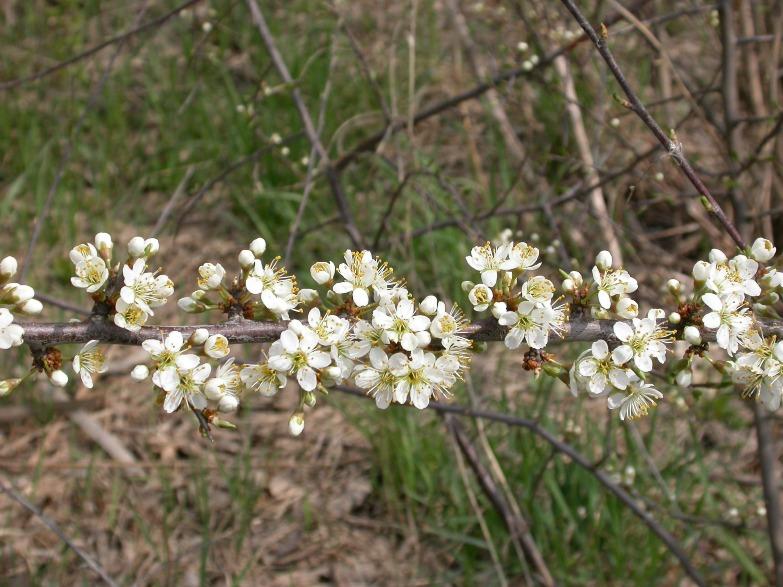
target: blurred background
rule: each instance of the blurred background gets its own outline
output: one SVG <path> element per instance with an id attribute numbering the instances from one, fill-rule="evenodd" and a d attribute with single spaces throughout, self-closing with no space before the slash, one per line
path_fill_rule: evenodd
<path id="1" fill-rule="evenodd" d="M 283 83 L 243 1 L 0 1 L 0 254 L 27 260 L 26 282 L 50 298 L 41 320 L 65 321 L 90 308 L 87 298 L 70 286 L 69 248 L 106 230 L 120 247 L 136 234 L 161 238 L 159 261 L 182 297 L 195 289 L 195 268 L 209 260 L 237 270 L 236 253 L 258 235 L 268 240 L 268 254 L 285 256 L 304 288 L 314 286 L 307 270 L 314 260 L 338 260 L 351 244 L 346 218 L 359 230 L 365 245 L 388 261 L 418 297 L 432 293 L 470 308 L 459 283 L 474 276 L 463 259 L 471 247 L 505 231 L 542 249 L 544 275 L 558 279 L 558 269 L 589 271 L 596 252 L 607 247 L 639 281 L 642 311 L 664 304 L 660 287 L 670 276 L 686 279 L 694 262 L 715 246 L 736 250 L 652 135 L 622 104 L 619 88 L 560 3 L 513 0 L 258 1 L 294 82 Z M 126 373 L 145 356 L 141 349 L 111 348 L 110 370 L 92 392 L 74 383 L 59 396 L 42 380 L 0 400 L 0 473 L 123 585 L 519 585 L 541 580 L 472 473 L 439 415 L 400 407 L 381 412 L 364 399 L 333 393 L 308 414 L 305 434 L 290 438 L 286 421 L 299 396 L 292 390 L 250 402 L 238 415 L 239 432 L 217 431 L 214 444 L 199 437 L 189 417 L 161 415 L 148 384 L 133 382 Z M 603 401 L 572 397 L 564 384 L 523 370 L 523 356 L 490 343 L 452 401 L 530 418 L 579 451 L 675 536 L 709 585 L 760 585 L 769 582 L 771 562 L 751 409 L 731 386 L 698 371 L 689 390 L 664 385 L 665 399 L 648 419 L 622 426 Z M 611 47 L 631 83 L 664 129 L 673 129 L 691 161 L 746 237 L 778 238 L 783 199 L 780 92 L 783 10 L 779 1 L 579 1 L 592 23 L 606 23 Z M 526 429 L 466 421 L 466 432 L 509 501 L 518 509 L 554 580 L 561 585 L 689 585 L 682 568 L 661 541 L 593 476 Z M 0 494 L 0 583 L 14 585 L 94 584 L 98 578 L 27 510 Z M 314 155 L 292 99 L 299 90 L 343 186 L 346 206 L 341 209 L 320 166 L 307 176 Z M 4 378 L 29 369 L 29 356 L 21 350 L 0 356 Z M 177 311 L 173 300 L 154 317 L 159 325 L 200 321 Z M 568 361 L 583 349 L 574 345 L 549 349 Z"/>

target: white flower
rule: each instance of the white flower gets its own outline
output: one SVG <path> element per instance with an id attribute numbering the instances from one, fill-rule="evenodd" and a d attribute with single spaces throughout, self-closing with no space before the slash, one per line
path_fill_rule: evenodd
<path id="1" fill-rule="evenodd" d="M 75 373 L 79 374 L 85 387 L 92 389 L 93 385 L 93 380 L 92 375 L 96 373 L 102 373 L 106 371 L 105 357 L 102 351 L 96 350 L 99 340 L 91 340 L 84 345 L 77 355 L 73 359 L 72 364 Z"/>
<path id="2" fill-rule="evenodd" d="M 164 305 L 167 299 L 174 291 L 173 282 L 165 275 L 156 276 L 150 272 L 145 272 L 147 262 L 143 259 L 137 259 L 131 268 L 127 265 L 123 266 L 124 287 L 120 290 L 120 296 L 124 303 L 137 305 L 150 315 L 154 314 L 152 308 Z"/>
<path id="3" fill-rule="evenodd" d="M 495 248 L 488 242 L 482 246 L 476 246 L 472 248 L 471 254 L 465 258 L 469 266 L 481 273 L 482 282 L 487 286 L 494 287 L 497 281 L 498 271 L 502 269 L 502 265 L 508 260 L 509 254 L 512 248 L 512 243 L 507 243 Z"/>
<path id="4" fill-rule="evenodd" d="M 469 347 L 470 342 L 462 336 L 468 323 L 459 307 L 454 306 L 447 313 L 444 302 L 439 302 L 437 306 L 437 312 L 430 325 L 430 332 L 434 338 L 442 339 L 444 345 L 451 344 L 463 338 Z M 463 345 L 462 340 L 456 344 Z"/>
<path id="5" fill-rule="evenodd" d="M 635 291 L 638 287 L 637 281 L 628 274 L 625 270 L 608 268 L 602 272 L 596 265 L 592 270 L 593 277 L 597 290 L 599 303 L 601 307 L 607 310 L 611 308 L 611 298 L 614 296 L 626 295 Z"/>
<path id="6" fill-rule="evenodd" d="M 521 294 L 523 298 L 533 302 L 549 302 L 552 298 L 555 291 L 555 286 L 550 280 L 542 276 L 536 276 L 524 282 L 521 289 Z"/>
<path id="7" fill-rule="evenodd" d="M 166 412 L 171 413 L 178 409 L 184 399 L 193 409 L 201 410 L 207 407 L 207 400 L 203 393 L 203 387 L 205 382 L 208 378 L 211 371 L 211 366 L 207 363 L 202 363 L 190 369 L 185 369 L 177 367 L 178 380 L 176 386 L 166 391 L 163 408 Z"/>
<path id="8" fill-rule="evenodd" d="M 629 383 L 624 393 L 617 393 L 610 395 L 608 400 L 609 408 L 613 410 L 619 408 L 620 420 L 632 420 L 647 415 L 649 408 L 656 406 L 656 400 L 663 398 L 663 394 L 648 383 L 641 382 L 634 373 L 629 376 Z"/>
<path id="9" fill-rule="evenodd" d="M 274 396 L 280 388 L 285 387 L 287 380 L 286 376 L 282 373 L 272 368 L 266 363 L 259 364 L 245 365 L 240 372 L 240 377 L 242 382 L 247 389 L 258 392 L 262 395 L 268 397 Z"/>
<path id="10" fill-rule="evenodd" d="M 419 311 L 423 314 L 430 316 L 434 315 L 438 311 L 439 303 L 437 299 L 434 295 L 428 295 L 420 302 L 419 307 Z"/>
<path id="11" fill-rule="evenodd" d="M 239 397 L 242 391 L 242 381 L 240 377 L 240 368 L 234 364 L 234 359 L 231 358 L 217 368 L 215 376 L 207 381 L 204 387 L 204 395 L 210 400 L 218 402 L 218 409 L 222 412 L 229 412 L 233 411 L 238 407 L 239 401 Z"/>
<path id="12" fill-rule="evenodd" d="M 293 278 L 288 275 L 284 267 L 277 268 L 278 258 L 274 258 L 265 266 L 261 260 L 256 260 L 246 279 L 245 287 L 249 293 L 261 295 L 261 300 L 265 307 L 274 312 L 280 314 L 286 312 L 296 306 L 298 302 L 293 294 L 294 284 Z M 293 296 L 293 305 L 286 305 Z"/>
<path id="13" fill-rule="evenodd" d="M 483 284 L 477 284 L 469 291 L 468 298 L 475 311 L 485 311 L 493 301 L 493 293 L 489 286 Z"/>
<path id="14" fill-rule="evenodd" d="M 215 290 L 220 287 L 225 276 L 225 270 L 220 264 L 204 263 L 198 269 L 197 285 L 203 290 Z"/>
<path id="15" fill-rule="evenodd" d="M 311 276 L 317 284 L 322 285 L 329 283 L 333 280 L 335 273 L 335 266 L 333 262 L 329 261 L 330 262 L 316 262 L 311 266 L 310 271 Z"/>
<path id="16" fill-rule="evenodd" d="M 0 308 L 0 349 L 5 350 L 22 344 L 24 331 L 23 327 L 17 324 L 13 324 L 14 317 L 12 313 L 5 308 Z"/>
<path id="17" fill-rule="evenodd" d="M 359 366 L 354 376 L 354 380 L 357 386 L 368 391 L 375 400 L 377 407 L 381 409 L 387 409 L 394 397 L 394 392 L 399 378 L 391 371 L 387 354 L 381 348 L 373 348 L 369 353 L 370 366 Z"/>
<path id="18" fill-rule="evenodd" d="M 726 263 L 722 264 L 713 264 L 710 269 L 706 284 L 708 288 L 722 297 L 734 294 L 743 298 L 747 296 L 754 297 L 760 295 L 761 289 L 755 278 L 758 267 L 758 262 L 743 255 L 739 255 Z"/>
<path id="19" fill-rule="evenodd" d="M 398 302 L 396 306 L 379 307 L 374 310 L 372 322 L 376 326 L 384 329 L 384 342 L 388 344 L 392 342 L 400 344 L 404 350 L 410 351 L 428 345 L 431 339 L 428 329 L 430 325 L 430 318 L 415 313 L 415 307 L 413 301 L 409 299 L 403 299 Z"/>
<path id="20" fill-rule="evenodd" d="M 751 248 L 751 255 L 757 262 L 765 263 L 772 259 L 775 255 L 776 249 L 770 241 L 764 238 L 757 238 L 754 242 Z"/>
<path id="21" fill-rule="evenodd" d="M 500 316 L 499 321 L 500 325 L 512 327 L 505 337 L 505 345 L 510 349 L 517 349 L 523 340 L 532 348 L 539 349 L 544 348 L 548 342 L 550 331 L 558 334 L 562 332 L 566 319 L 566 314 L 561 306 L 552 306 L 550 302 L 542 303 L 536 303 L 528 301 L 522 301 L 516 311 L 509 311 Z"/>
<path id="22" fill-rule="evenodd" d="M 591 345 L 591 354 L 577 362 L 577 371 L 580 376 L 588 380 L 588 390 L 593 395 L 602 395 L 611 387 L 622 390 L 626 389 L 629 381 L 629 370 L 618 367 L 613 361 L 609 352 L 608 344 L 603 340 L 598 340 Z"/>
<path id="23" fill-rule="evenodd" d="M 734 382 L 744 385 L 746 389 L 743 395 L 750 396 L 757 396 L 769 410 L 777 410 L 780 406 L 783 389 L 783 342 L 775 342 L 775 338 L 763 339 L 755 333 L 746 339 L 746 344 L 751 352 L 740 353 L 734 362 L 730 362 L 732 378 Z"/>
<path id="24" fill-rule="evenodd" d="M 120 298 L 116 301 L 115 308 L 114 323 L 119 327 L 137 333 L 146 322 L 149 316 L 138 304 L 129 304 Z"/>
<path id="25" fill-rule="evenodd" d="M 427 407 L 432 396 L 443 391 L 441 384 L 443 380 L 443 374 L 435 367 L 436 359 L 433 353 L 425 352 L 421 349 L 415 349 L 409 357 L 402 353 L 395 353 L 389 360 L 388 366 L 392 374 L 399 378 L 395 389 L 394 396 L 396 403 L 405 404 L 409 396 L 412 404 L 419 409 L 423 409 Z"/>
<path id="26" fill-rule="evenodd" d="M 148 339 L 142 342 L 142 347 L 156 363 L 156 370 L 152 378 L 153 384 L 167 391 L 173 389 L 178 383 L 180 371 L 188 371 L 194 369 L 200 361 L 196 354 L 184 354 L 185 349 L 183 347 L 185 343 L 182 333 L 178 331 L 171 331 L 164 340 Z"/>
<path id="27" fill-rule="evenodd" d="M 627 320 L 637 318 L 639 310 L 638 305 L 635 301 L 628 297 L 622 297 L 616 304 L 616 312 L 619 317 Z"/>
<path id="28" fill-rule="evenodd" d="M 138 235 L 129 240 L 127 247 L 129 256 L 134 259 L 137 258 L 150 256 L 156 254 L 159 249 L 159 242 L 157 239 L 153 238 L 144 239 Z"/>
<path id="29" fill-rule="evenodd" d="M 347 249 L 344 256 L 345 262 L 339 265 L 338 270 L 345 281 L 334 284 L 332 288 L 335 293 L 342 294 L 352 293 L 353 303 L 359 307 L 363 307 L 369 304 L 369 296 L 370 290 L 376 283 L 378 279 L 378 264 L 369 251 L 355 252 Z"/>
<path id="30" fill-rule="evenodd" d="M 331 314 L 321 315 L 320 309 L 316 308 L 312 308 L 308 314 L 308 323 L 313 332 L 318 336 L 319 344 L 326 346 L 330 346 L 340 341 L 345 340 L 351 326 L 347 320 Z"/>
<path id="31" fill-rule="evenodd" d="M 69 253 L 69 257 L 74 266 L 99 256 L 97 250 L 91 243 L 84 243 L 73 247 Z"/>
<path id="32" fill-rule="evenodd" d="M 301 325 L 300 321 L 294 320 L 289 323 L 289 328 L 281 334 L 280 339 L 270 346 L 269 367 L 284 373 L 296 374 L 297 380 L 301 388 L 305 391 L 311 391 L 315 389 L 318 382 L 316 370 L 327 367 L 331 362 L 331 356 L 323 351 L 316 350 L 318 343 L 318 336 L 308 328 Z"/>
<path id="33" fill-rule="evenodd" d="M 71 284 L 78 288 L 85 289 L 87 293 L 93 293 L 100 289 L 104 284 L 108 278 L 109 272 L 105 262 L 101 257 L 93 256 L 80 261 L 75 266 L 75 276 L 71 278 Z M 92 245 L 88 245 L 94 249 Z"/>
<path id="34" fill-rule="evenodd" d="M 94 239 L 95 245 L 101 257 L 107 260 L 111 259 L 113 247 L 113 243 L 111 235 L 105 232 L 101 232 L 96 234 Z"/>
<path id="35" fill-rule="evenodd" d="M 519 269 L 526 271 L 533 271 L 541 266 L 540 262 L 536 262 L 539 256 L 539 249 L 535 247 L 531 246 L 524 242 L 515 243 L 510 243 L 512 246 L 508 254 L 508 259 L 504 261 L 500 264 L 500 269 L 507 271 L 513 271 Z"/>
<path id="36" fill-rule="evenodd" d="M 228 340 L 223 334 L 216 334 L 214 335 L 210 335 L 204 343 L 204 351 L 210 358 L 220 359 L 228 355 L 230 351 Z"/>
<path id="37" fill-rule="evenodd" d="M 661 328 L 657 321 L 661 313 L 656 310 L 650 310 L 647 317 L 643 319 L 634 318 L 632 322 L 633 328 L 625 322 L 616 322 L 613 328 L 615 335 L 623 343 L 612 351 L 612 359 L 618 366 L 623 365 L 632 359 L 637 368 L 644 372 L 652 371 L 653 365 L 652 358 L 657 358 L 661 364 L 665 361 L 666 348 L 665 344 L 671 340 L 671 333 Z"/>
<path id="38" fill-rule="evenodd" d="M 716 338 L 718 345 L 732 355 L 738 350 L 740 339 L 748 333 L 753 323 L 752 317 L 748 313 L 748 308 L 742 305 L 742 299 L 737 295 L 730 295 L 723 300 L 713 293 L 707 293 L 702 296 L 702 301 L 712 310 L 703 317 L 704 326 L 713 330 L 717 329 Z"/>

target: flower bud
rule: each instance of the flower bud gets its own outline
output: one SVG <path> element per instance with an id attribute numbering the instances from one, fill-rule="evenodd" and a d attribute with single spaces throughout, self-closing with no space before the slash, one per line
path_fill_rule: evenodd
<path id="1" fill-rule="evenodd" d="M 567 278 L 563 280 L 562 285 L 562 290 L 565 292 L 570 292 L 574 291 L 575 287 L 575 285 L 572 279 L 571 278 Z"/>
<path id="2" fill-rule="evenodd" d="M 179 308 L 185 312 L 190 313 L 200 313 L 206 311 L 206 306 L 202 303 L 196 300 L 191 297 L 183 297 L 178 300 L 177 304 Z"/>
<path id="3" fill-rule="evenodd" d="M 40 313 L 43 308 L 43 304 L 38 300 L 34 299 L 30 299 L 20 305 L 17 309 L 22 313 L 28 315 L 36 315 Z"/>
<path id="4" fill-rule="evenodd" d="M 21 381 L 18 377 L 13 379 L 7 379 L 0 382 L 0 398 L 8 395 L 18 386 Z"/>
<path id="5" fill-rule="evenodd" d="M 150 256 L 155 255 L 159 250 L 159 243 L 158 239 L 154 238 L 149 238 L 145 240 L 145 245 L 144 256 Z"/>
<path id="6" fill-rule="evenodd" d="M 222 387 L 220 380 L 216 378 L 212 378 L 207 381 L 204 386 L 204 394 L 208 400 L 217 401 L 221 399 L 225 394 Z"/>
<path id="7" fill-rule="evenodd" d="M 11 303 L 20 304 L 32 299 L 34 297 L 35 293 L 33 288 L 27 285 L 9 284 L 4 287 L 4 290 L 8 292 Z"/>
<path id="8" fill-rule="evenodd" d="M 653 308 L 648 311 L 647 318 L 655 321 L 664 319 L 666 315 L 664 310 L 660 308 Z"/>
<path id="9" fill-rule="evenodd" d="M 317 301 L 320 297 L 319 293 L 313 289 L 305 288 L 298 291 L 297 298 L 304 304 L 309 304 Z"/>
<path id="10" fill-rule="evenodd" d="M 128 255 L 132 258 L 139 258 L 144 255 L 145 247 L 145 242 L 143 238 L 139 236 L 135 236 L 129 240 L 128 245 L 127 243 Z"/>
<path id="11" fill-rule="evenodd" d="M 467 293 L 471 291 L 475 285 L 475 283 L 471 281 L 467 280 L 461 283 L 461 288 L 463 292 Z"/>
<path id="12" fill-rule="evenodd" d="M 111 259 L 113 247 L 113 242 L 111 237 L 108 233 L 102 232 L 96 234 L 94 240 L 96 248 L 103 259 L 108 262 Z"/>
<path id="13" fill-rule="evenodd" d="M 780 300 L 780 295 L 776 292 L 772 291 L 767 294 L 764 301 L 769 305 L 773 305 L 777 304 Z"/>
<path id="14" fill-rule="evenodd" d="M 753 312 L 761 316 L 764 316 L 768 314 L 770 308 L 767 305 L 759 303 L 753 303 L 752 306 Z"/>
<path id="15" fill-rule="evenodd" d="M 220 412 L 227 413 L 236 411 L 239 405 L 239 400 L 235 395 L 226 394 L 219 400 L 218 405 L 218 409 Z"/>
<path id="16" fill-rule="evenodd" d="M 256 258 L 252 251 L 245 249 L 240 252 L 238 256 L 238 261 L 242 269 L 248 269 L 254 265 Z"/>
<path id="17" fill-rule="evenodd" d="M 309 391 L 304 394 L 304 404 L 311 408 L 315 407 L 317 399 L 316 395 L 313 391 Z"/>
<path id="18" fill-rule="evenodd" d="M 507 304 L 504 302 L 496 302 L 492 305 L 491 312 L 496 319 L 499 319 L 501 315 L 505 314 L 508 310 L 507 309 Z"/>
<path id="19" fill-rule="evenodd" d="M 54 371 L 49 374 L 49 378 L 52 384 L 58 387 L 65 387 L 68 382 L 68 377 L 66 373 L 59 369 Z"/>
<path id="20" fill-rule="evenodd" d="M 569 276 L 574 283 L 576 288 L 582 287 L 583 283 L 583 277 L 581 273 L 577 271 L 570 271 Z"/>
<path id="21" fill-rule="evenodd" d="M 718 249 L 712 249 L 708 256 L 710 262 L 719 264 L 724 263 L 728 260 L 724 252 Z"/>
<path id="22" fill-rule="evenodd" d="M 683 339 L 687 342 L 692 345 L 700 345 L 702 342 L 702 338 L 699 329 L 696 327 L 691 325 L 685 327 L 683 331 Z"/>
<path id="23" fill-rule="evenodd" d="M 149 375 L 149 368 L 143 364 L 139 364 L 132 369 L 130 374 L 131 378 L 137 381 L 142 381 L 146 379 Z"/>
<path id="24" fill-rule="evenodd" d="M 603 250 L 598 253 L 595 260 L 595 264 L 599 270 L 603 271 L 612 267 L 613 261 L 610 251 Z"/>
<path id="25" fill-rule="evenodd" d="M 260 237 L 255 239 L 250 243 L 249 248 L 251 250 L 255 257 L 259 258 L 263 255 L 266 250 L 266 240 Z"/>
<path id="26" fill-rule="evenodd" d="M 764 263 L 770 260 L 775 255 L 776 249 L 770 241 L 764 238 L 757 238 L 754 242 L 751 248 L 751 257 L 757 261 Z"/>
<path id="27" fill-rule="evenodd" d="M 220 334 L 216 334 L 208 337 L 204 344 L 204 352 L 211 358 L 219 359 L 228 355 L 230 351 L 229 343 L 226 337 Z"/>
<path id="28" fill-rule="evenodd" d="M 0 284 L 7 282 L 9 280 L 16 274 L 18 266 L 17 262 L 15 258 L 11 256 L 7 256 L 0 261 Z"/>
<path id="29" fill-rule="evenodd" d="M 422 313 L 429 316 L 436 314 L 438 305 L 438 299 L 433 295 L 428 295 L 423 299 L 419 305 L 419 308 Z"/>
<path id="30" fill-rule="evenodd" d="M 289 429 L 290 433 L 294 436 L 299 436 L 304 429 L 304 413 L 298 412 L 293 414 L 289 420 Z"/>
<path id="31" fill-rule="evenodd" d="M 675 380 L 678 386 L 683 387 L 690 387 L 692 380 L 692 372 L 688 367 L 679 372 L 676 376 Z"/>
<path id="32" fill-rule="evenodd" d="M 666 287 L 669 292 L 674 295 L 679 295 L 682 290 L 682 285 L 680 281 L 676 279 L 672 278 L 667 281 Z"/>
<path id="33" fill-rule="evenodd" d="M 668 319 L 669 323 L 675 325 L 679 324 L 681 321 L 681 315 L 677 312 L 673 312 L 669 314 Z"/>
<path id="34" fill-rule="evenodd" d="M 639 312 L 638 304 L 634 300 L 629 297 L 623 297 L 616 303 L 616 313 L 622 318 L 628 320 L 637 317 Z"/>
<path id="35" fill-rule="evenodd" d="M 206 296 L 207 292 L 204 290 L 199 289 L 192 292 L 190 297 L 191 297 L 195 300 L 199 301 L 203 300 Z"/>
<path id="36" fill-rule="evenodd" d="M 204 344 L 209 337 L 209 331 L 205 328 L 199 328 L 194 331 L 190 337 L 191 344 L 196 345 L 200 345 Z"/>
<path id="37" fill-rule="evenodd" d="M 329 261 L 330 262 L 316 262 L 311 266 L 310 271 L 311 276 L 316 283 L 320 285 L 326 284 L 332 281 L 335 274 L 335 266 L 333 262 Z"/>
<path id="38" fill-rule="evenodd" d="M 693 277 L 696 282 L 703 282 L 707 280 L 709 275 L 710 268 L 710 264 L 705 261 L 698 261 L 694 266 L 692 271 Z"/>

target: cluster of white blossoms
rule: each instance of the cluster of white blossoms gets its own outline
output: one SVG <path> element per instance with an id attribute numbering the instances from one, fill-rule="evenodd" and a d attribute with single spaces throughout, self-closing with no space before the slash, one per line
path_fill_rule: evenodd
<path id="1" fill-rule="evenodd" d="M 85 290 L 98 305 L 111 316 L 118 327 L 135 332 L 140 330 L 154 313 L 154 308 L 164 305 L 174 289 L 172 281 L 165 275 L 159 274 L 159 270 L 149 271 L 149 260 L 157 253 L 159 246 L 157 239 L 135 236 L 128 242 L 127 249 L 128 254 L 125 260 L 112 265 L 113 245 L 112 237 L 107 233 L 97 233 L 93 243 L 81 243 L 71 250 L 69 256 L 74 268 L 74 276 L 70 278 L 73 286 Z"/>
<path id="2" fill-rule="evenodd" d="M 236 411 L 245 395 L 272 396 L 290 383 L 297 386 L 300 399 L 288 423 L 293 435 L 303 432 L 305 409 L 316 404 L 318 394 L 348 382 L 366 391 L 382 410 L 394 403 L 426 408 L 432 400 L 447 397 L 470 363 L 473 328 L 459 309 L 430 295 L 418 301 L 395 275 L 392 268 L 368 251 L 346 251 L 340 264 L 330 261 L 314 262 L 309 271 L 317 289 L 301 289 L 277 258 L 265 260 L 266 242 L 259 237 L 237 255 L 239 270 L 231 279 L 222 265 L 208 262 L 197 268 L 197 290 L 177 303 L 188 314 L 218 310 L 230 319 L 220 327 L 241 328 L 245 321 L 266 321 L 277 335 L 256 363 L 233 358 L 226 336 L 207 327 L 168 327 L 166 336 L 143 341 L 152 366 L 136 365 L 131 374 L 135 380 L 150 379 L 165 412 L 188 410 L 195 415 L 203 432 L 211 425 L 234 427 L 219 415 Z M 511 350 L 527 344 L 524 368 L 560 377 L 573 392 L 604 398 L 622 420 L 644 416 L 664 395 L 649 380 L 655 376 L 686 388 L 692 384 L 694 360 L 708 352 L 708 339 L 729 355 L 729 361 L 707 360 L 771 409 L 778 409 L 783 398 L 783 341 L 764 331 L 764 318 L 776 318 L 783 276 L 771 263 L 777 250 L 768 240 L 760 238 L 732 258 L 716 249 L 693 267 L 693 288 L 689 292 L 674 278 L 665 285 L 678 309 L 667 316 L 663 309 L 652 309 L 642 316 L 632 295 L 639 285 L 627 271 L 614 265 L 611 253 L 600 251 L 589 274 L 560 271 L 563 278 L 560 288 L 544 275 L 533 274 L 541 265 L 537 247 L 510 240 L 510 233 L 499 242 L 474 247 L 465 260 L 481 279 L 461 283 L 475 312 L 488 311 L 505 331 L 504 344 Z M 113 262 L 112 236 L 99 232 L 92 243 L 79 244 L 69 252 L 75 271 L 70 283 L 88 293 L 95 303 L 92 320 L 103 319 L 136 333 L 173 293 L 172 280 L 148 266 L 158 249 L 158 240 L 135 237 L 129 241 L 127 258 Z M 11 282 L 18 267 L 14 258 L 0 260 L 0 350 L 23 344 L 25 328 L 15 321 L 14 313 L 37 314 L 42 308 L 31 287 Z M 544 351 L 552 336 L 564 337 L 571 320 L 592 320 L 604 335 L 566 366 Z M 97 340 L 89 340 L 70 361 L 74 372 L 89 389 L 96 375 L 106 371 L 106 360 Z M 40 370 L 57 386 L 69 383 L 58 348 L 36 349 L 31 375 Z M 674 340 L 689 344 L 682 357 L 663 370 Z M 0 381 L 0 396 L 9 393 L 22 379 Z"/>
<path id="3" fill-rule="evenodd" d="M 241 270 L 231 281 L 226 279 L 226 271 L 221 264 L 205 263 L 198 268 L 197 289 L 189 296 L 179 299 L 178 304 L 181 309 L 189 313 L 199 313 L 211 310 L 235 311 L 247 318 L 258 320 L 266 319 L 281 320 L 289 320 L 289 312 L 297 309 L 301 304 L 311 301 L 314 296 L 313 290 L 299 290 L 295 277 L 288 275 L 286 269 L 278 266 L 280 258 L 275 258 L 266 263 L 262 259 L 267 246 L 264 238 L 257 238 L 251 242 L 249 248 L 241 251 L 237 257 Z"/>
<path id="4" fill-rule="evenodd" d="M 35 293 L 32 287 L 10 281 L 17 273 L 18 264 L 14 257 L 8 256 L 0 260 L 0 351 L 22 345 L 24 330 L 22 326 L 15 322 L 15 313 L 26 315 L 37 315 L 42 311 L 43 307 L 40 301 L 34 298 Z"/>
<path id="5" fill-rule="evenodd" d="M 522 276 L 540 267 L 538 249 L 524 242 L 507 241 L 496 247 L 488 242 L 481 246 L 474 247 L 466 260 L 469 266 L 480 273 L 481 283 L 475 284 L 471 281 L 465 281 L 462 285 L 475 311 L 490 310 L 500 325 L 510 328 L 505 338 L 505 344 L 510 349 L 517 349 L 524 340 L 532 349 L 542 349 L 548 344 L 550 333 L 561 334 L 568 319 L 567 307 L 553 299 L 556 288 L 550 280 L 542 276 L 534 276 L 520 283 Z"/>

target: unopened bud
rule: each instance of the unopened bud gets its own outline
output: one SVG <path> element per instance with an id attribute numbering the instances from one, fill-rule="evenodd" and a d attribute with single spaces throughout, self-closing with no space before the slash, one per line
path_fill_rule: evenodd
<path id="1" fill-rule="evenodd" d="M 198 328 L 191 334 L 190 338 L 190 342 L 194 345 L 200 345 L 204 344 L 209 337 L 209 331 L 205 328 Z"/>
<path id="2" fill-rule="evenodd" d="M 562 290 L 565 292 L 570 292 L 574 291 L 575 287 L 575 285 L 572 279 L 568 278 L 563 280 L 562 285 Z"/>
<path id="3" fill-rule="evenodd" d="M 421 302 L 419 306 L 420 311 L 424 314 L 430 316 L 434 315 L 437 312 L 438 302 L 437 298 L 433 295 L 427 295 Z"/>
<path id="4" fill-rule="evenodd" d="M 613 261 L 612 255 L 609 251 L 603 250 L 598 253 L 595 260 L 595 264 L 598 268 L 598 269 L 603 271 L 612 267 Z"/>
<path id="5" fill-rule="evenodd" d="M 36 315 L 40 313 L 43 309 L 43 304 L 38 300 L 34 299 L 30 299 L 20 305 L 17 309 L 22 313 L 28 315 Z"/>
<path id="6" fill-rule="evenodd" d="M 705 261 L 698 261 L 694 266 L 692 271 L 693 277 L 696 282 L 704 282 L 708 279 L 709 275 L 710 268 L 710 264 Z"/>
<path id="7" fill-rule="evenodd" d="M 178 300 L 177 304 L 179 308 L 185 312 L 190 313 L 200 313 L 206 311 L 206 306 L 202 303 L 196 300 L 191 297 L 183 297 Z"/>
<path id="8" fill-rule="evenodd" d="M 159 243 L 158 239 L 154 238 L 149 238 L 145 240 L 145 244 L 144 255 L 149 256 L 155 255 L 159 250 Z"/>
<path id="9" fill-rule="evenodd" d="M 254 265 L 256 258 L 252 251 L 245 249 L 240 252 L 238 256 L 238 261 L 242 269 L 248 269 Z"/>
<path id="10" fill-rule="evenodd" d="M 331 262 L 316 262 L 311 266 L 310 271 L 311 276 L 316 283 L 320 285 L 323 285 L 331 282 L 335 274 L 335 267 L 334 263 L 330 261 Z"/>
<path id="11" fill-rule="evenodd" d="M 140 364 L 133 367 L 130 374 L 131 378 L 137 381 L 144 381 L 149 375 L 149 369 L 146 365 Z"/>
<path id="12" fill-rule="evenodd" d="M 108 262 L 112 258 L 113 242 L 111 237 L 108 233 L 102 232 L 96 234 L 94 240 L 96 248 L 103 259 Z"/>
<path id="13" fill-rule="evenodd" d="M 681 321 L 681 315 L 677 312 L 673 312 L 669 314 L 668 319 L 669 323 L 676 325 L 680 323 Z"/>
<path id="14" fill-rule="evenodd" d="M 145 247 L 145 242 L 143 238 L 139 236 L 135 236 L 129 240 L 127 247 L 129 256 L 132 258 L 139 258 L 144 255 Z"/>
<path id="15" fill-rule="evenodd" d="M 235 396 L 230 394 L 226 394 L 219 400 L 218 405 L 218 410 L 221 412 L 227 413 L 236 411 L 239 405 L 239 399 Z"/>
<path id="16" fill-rule="evenodd" d="M 263 255 L 266 250 L 266 240 L 260 237 L 255 239 L 250 243 L 249 248 L 255 256 L 255 257 L 259 258 Z"/>
<path id="17" fill-rule="evenodd" d="M 764 238 L 757 238 L 754 242 L 751 248 L 751 256 L 757 261 L 764 263 L 770 260 L 775 255 L 776 249 L 770 241 Z"/>
<path id="18" fill-rule="evenodd" d="M 294 436 L 299 436 L 303 432 L 305 423 L 304 418 L 304 413 L 298 412 L 293 414 L 289 420 L 289 429 L 290 433 Z"/>
<path id="19" fill-rule="evenodd" d="M 314 392 L 310 391 L 304 394 L 304 404 L 311 408 L 315 406 L 317 400 L 316 395 Z"/>
<path id="20" fill-rule="evenodd" d="M 702 341 L 702 337 L 698 328 L 694 326 L 686 326 L 683 331 L 683 339 L 687 342 L 692 345 L 700 345 Z"/>
<path id="21" fill-rule="evenodd" d="M 21 304 L 33 298 L 35 294 L 34 289 L 30 286 L 13 283 L 8 283 L 3 288 L 3 298 L 8 300 L 12 304 Z"/>
<path id="22" fill-rule="evenodd" d="M 690 387 L 692 380 L 692 371 L 689 369 L 685 369 L 677 373 L 675 380 L 677 384 L 681 387 Z"/>
<path id="23" fill-rule="evenodd" d="M 18 377 L 13 379 L 7 379 L 0 382 L 0 397 L 7 396 L 18 386 L 21 381 Z"/>
<path id="24" fill-rule="evenodd" d="M 583 283 L 583 277 L 581 273 L 577 271 L 570 271 L 569 274 L 570 277 L 576 287 L 582 287 Z"/>
<path id="25" fill-rule="evenodd" d="M 297 298 L 304 304 L 309 304 L 315 302 L 320 299 L 320 295 L 315 289 L 305 288 L 298 291 Z"/>
<path id="26" fill-rule="evenodd" d="M 718 249 L 712 249 L 708 256 L 710 262 L 719 264 L 727 262 L 727 257 L 725 253 Z"/>
<path id="27" fill-rule="evenodd" d="M 475 283 L 471 281 L 467 280 L 461 283 L 461 289 L 466 293 L 471 291 L 475 285 Z"/>
<path id="28" fill-rule="evenodd" d="M 68 377 L 66 373 L 59 369 L 54 371 L 49 374 L 49 378 L 52 384 L 58 387 L 65 387 L 68 382 Z"/>
<path id="29" fill-rule="evenodd" d="M 667 281 L 666 286 L 668 291 L 674 295 L 678 295 L 682 289 L 682 285 L 679 280 L 672 278 Z"/>
<path id="30" fill-rule="evenodd" d="M 2 284 L 9 280 L 16 274 L 18 266 L 17 262 L 15 258 L 11 256 L 7 256 L 0 261 L 0 284 Z"/>

